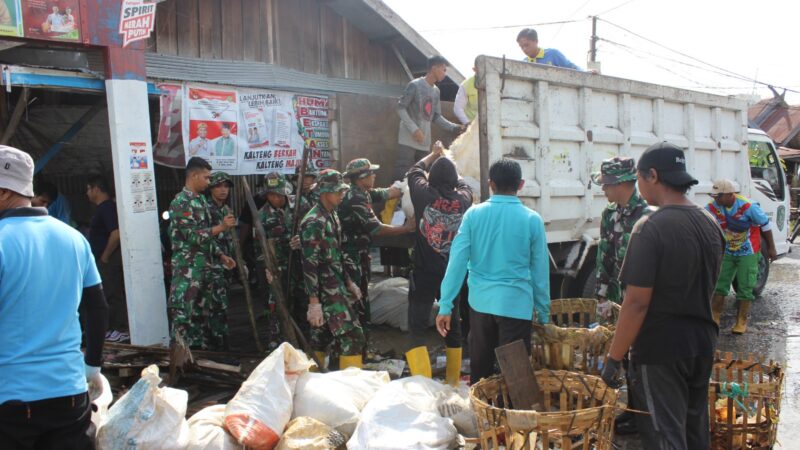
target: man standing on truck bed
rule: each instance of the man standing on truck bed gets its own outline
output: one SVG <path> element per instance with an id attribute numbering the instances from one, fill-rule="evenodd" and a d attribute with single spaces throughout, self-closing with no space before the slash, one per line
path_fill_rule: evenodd
<path id="1" fill-rule="evenodd" d="M 593 174 L 592 181 L 601 186 L 606 197 L 610 202 L 602 212 L 600 230 L 600 241 L 598 246 L 596 263 L 597 271 L 596 296 L 598 300 L 598 315 L 608 319 L 611 312 L 611 302 L 618 304 L 622 302 L 624 286 L 618 278 L 625 255 L 633 226 L 642 216 L 649 213 L 648 206 L 636 190 L 636 170 L 634 160 L 629 157 L 615 157 L 602 162 L 600 172 Z M 635 434 L 636 430 L 633 412 L 625 411 L 615 419 L 615 433 L 619 435 Z M 629 397 L 628 409 L 636 409 Z M 623 361 L 627 368 L 628 358 Z"/>
<path id="2" fill-rule="evenodd" d="M 754 291 L 758 278 L 759 253 L 754 252 L 750 229 L 754 226 L 760 227 L 761 233 L 768 245 L 768 255 L 771 260 L 776 259 L 777 253 L 770 226 L 769 219 L 757 204 L 739 194 L 732 181 L 725 179 L 716 181 L 712 188 L 713 200 L 706 207 L 714 216 L 724 232 L 726 243 L 725 253 L 719 278 L 716 285 L 712 306 L 714 321 L 719 325 L 721 312 L 724 308 L 724 301 L 729 292 L 733 279 L 737 280 L 736 296 L 738 305 L 737 321 L 732 330 L 733 334 L 742 334 L 746 331 L 747 317 L 751 305 L 755 298 Z"/>
<path id="3" fill-rule="evenodd" d="M 532 63 L 549 65 L 581 71 L 583 70 L 566 58 L 559 50 L 550 48 L 546 49 L 538 47 L 538 34 L 535 29 L 525 28 L 518 33 L 517 42 L 521 49 L 526 55 L 524 61 Z"/>
<path id="4" fill-rule="evenodd" d="M 623 356 L 630 351 L 630 379 L 629 392 L 639 409 L 648 410 L 648 415 L 637 415 L 637 426 L 644 443 L 643 448 L 654 449 L 696 450 L 709 448 L 709 422 L 708 391 L 718 330 L 711 313 L 711 299 L 722 262 L 725 240 L 713 217 L 704 209 L 696 205 L 686 196 L 686 192 L 698 182 L 686 171 L 685 155 L 679 147 L 665 141 L 649 147 L 638 161 L 638 188 L 649 205 L 659 206 L 658 210 L 640 219 L 634 226 L 620 276 L 625 286 L 624 300 L 614 337 L 601 374 L 603 380 L 612 388 L 618 388 Z"/>

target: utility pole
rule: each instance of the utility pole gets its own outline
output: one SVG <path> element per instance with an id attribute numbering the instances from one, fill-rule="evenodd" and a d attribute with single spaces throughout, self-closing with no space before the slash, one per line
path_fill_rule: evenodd
<path id="1" fill-rule="evenodd" d="M 596 54 L 597 52 L 596 45 L 598 38 L 596 31 L 597 23 L 597 16 L 592 16 L 592 34 L 590 40 L 590 62 L 596 62 Z"/>

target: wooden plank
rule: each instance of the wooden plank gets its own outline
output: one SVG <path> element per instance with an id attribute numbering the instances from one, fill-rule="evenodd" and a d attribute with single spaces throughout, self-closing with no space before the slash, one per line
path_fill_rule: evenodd
<path id="1" fill-rule="evenodd" d="M 261 61 L 271 64 L 274 56 L 271 47 L 273 42 L 272 35 L 274 31 L 274 27 L 272 23 L 271 4 L 271 0 L 259 0 L 259 12 L 258 14 L 259 22 L 263 28 L 260 34 Z"/>
<path id="2" fill-rule="evenodd" d="M 262 30 L 262 22 L 259 16 L 260 9 L 259 4 L 264 2 L 260 0 L 242 0 L 242 17 L 243 47 L 243 59 L 250 61 L 260 61 L 262 58 L 261 36 Z"/>
<path id="3" fill-rule="evenodd" d="M 276 53 L 279 65 L 297 70 L 304 70 L 304 61 L 305 54 L 304 45 L 305 39 L 302 14 L 300 3 L 295 0 L 273 0 L 273 5 L 275 12 L 275 17 L 277 41 Z"/>
<path id="4" fill-rule="evenodd" d="M 321 72 L 331 77 L 345 78 L 345 61 L 343 31 L 343 22 L 341 17 L 328 7 L 323 6 L 321 9 L 322 39 L 322 59 Z"/>
<path id="5" fill-rule="evenodd" d="M 243 38 L 244 38 L 242 26 L 242 0 L 225 0 L 222 9 L 222 55 L 223 59 L 236 60 L 243 60 Z"/>
<path id="6" fill-rule="evenodd" d="M 177 55 L 177 8 L 176 4 L 177 0 L 168 0 L 157 5 L 156 16 L 156 52 L 160 54 L 169 55 Z"/>
<path id="7" fill-rule="evenodd" d="M 310 73 L 321 73 L 321 57 L 320 52 L 321 46 L 320 25 L 320 3 L 316 0 L 300 0 L 298 3 L 301 10 L 299 12 L 303 18 L 300 22 L 302 27 L 303 45 L 303 71 Z"/>
<path id="8" fill-rule="evenodd" d="M 199 47 L 199 29 L 198 0 L 182 0 L 179 6 L 177 23 L 178 55 L 181 56 L 197 58 L 200 56 Z"/>
<path id="9" fill-rule="evenodd" d="M 499 347 L 495 349 L 495 354 L 507 387 L 513 409 L 524 410 L 541 410 L 543 395 L 535 377 L 525 346 L 521 339 L 516 341 Z"/>
<path id="10" fill-rule="evenodd" d="M 199 37 L 200 57 L 206 59 L 220 59 L 222 56 L 222 31 L 221 0 L 199 0 Z"/>

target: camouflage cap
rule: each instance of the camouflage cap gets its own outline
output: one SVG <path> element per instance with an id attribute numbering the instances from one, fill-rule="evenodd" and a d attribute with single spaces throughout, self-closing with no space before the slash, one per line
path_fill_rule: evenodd
<path id="1" fill-rule="evenodd" d="M 342 173 L 332 169 L 327 169 L 321 172 L 317 180 L 317 186 L 320 193 L 335 193 L 348 190 L 350 186 L 343 182 Z"/>
<path id="2" fill-rule="evenodd" d="M 610 185 L 628 182 L 635 182 L 637 178 L 635 163 L 632 157 L 618 157 L 611 158 L 602 162 L 600 172 L 592 174 L 591 178 L 594 183 L 598 185 L 610 184 Z"/>
<path id="3" fill-rule="evenodd" d="M 377 170 L 381 167 L 376 164 L 372 164 L 367 158 L 358 158 L 349 162 L 346 167 L 345 176 L 352 179 L 355 178 L 363 178 L 369 176 L 373 171 Z"/>
<path id="4" fill-rule="evenodd" d="M 267 193 L 271 192 L 274 193 L 287 196 L 291 194 L 292 190 L 291 185 L 287 182 L 285 177 L 281 174 L 276 172 L 271 172 L 266 175 L 264 181 L 265 188 Z"/>
<path id="5" fill-rule="evenodd" d="M 232 180 L 230 176 L 225 172 L 220 171 L 212 174 L 209 185 L 209 187 L 214 187 L 221 184 L 226 182 L 232 186 Z"/>
<path id="6" fill-rule="evenodd" d="M 310 176 L 315 178 L 319 176 L 319 172 L 317 168 L 315 167 L 310 162 L 307 165 L 304 175 L 305 176 Z M 298 166 L 295 171 L 295 175 L 300 176 L 301 166 Z"/>

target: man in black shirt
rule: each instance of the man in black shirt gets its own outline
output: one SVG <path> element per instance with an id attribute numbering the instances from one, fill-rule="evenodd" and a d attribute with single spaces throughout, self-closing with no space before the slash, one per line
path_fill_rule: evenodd
<path id="1" fill-rule="evenodd" d="M 634 227 L 619 279 L 627 285 L 617 328 L 602 374 L 603 380 L 613 387 L 618 387 L 622 358 L 630 347 L 630 381 L 629 392 L 638 407 L 650 413 L 636 418 L 646 449 L 709 449 L 708 387 L 719 328 L 712 318 L 711 300 L 721 265 L 725 242 L 722 232 L 714 219 L 707 211 L 691 202 L 685 194 L 698 181 L 686 172 L 685 156 L 681 149 L 665 141 L 652 146 L 644 152 L 637 165 L 639 190 L 649 205 L 660 207 L 656 212 L 639 220 Z"/>
<path id="2" fill-rule="evenodd" d="M 92 218 L 90 223 L 88 240 L 103 282 L 103 287 L 109 306 L 109 330 L 106 335 L 106 340 L 110 342 L 123 342 L 129 340 L 127 307 L 120 244 L 120 238 L 117 213 L 117 205 L 111 194 L 111 190 L 107 181 L 102 175 L 92 175 L 88 178 L 86 195 L 90 202 L 96 205 L 95 213 Z"/>

